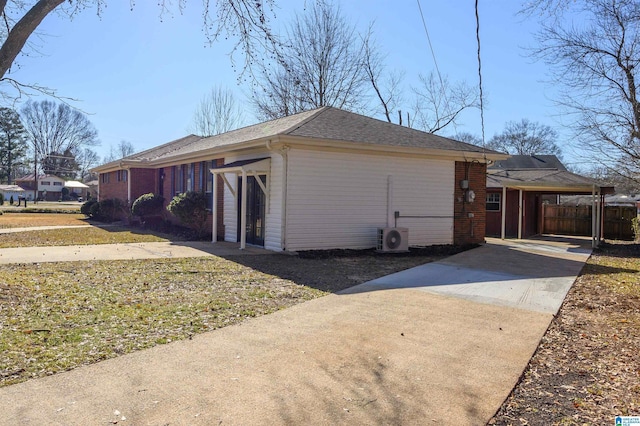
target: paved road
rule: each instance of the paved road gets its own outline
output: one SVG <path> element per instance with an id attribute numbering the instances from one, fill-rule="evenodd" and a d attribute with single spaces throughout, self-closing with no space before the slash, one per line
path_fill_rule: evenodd
<path id="1" fill-rule="evenodd" d="M 494 414 L 516 383 L 551 320 L 554 312 L 590 252 L 572 242 L 539 242 L 505 243 L 492 240 L 486 246 L 400 273 L 233 326 L 78 369 L 0 389 L 1 424 L 16 425 L 60 424 L 65 425 L 112 424 L 151 425 L 393 424 L 482 425 Z M 545 290 L 549 294 L 530 303 L 513 303 L 512 289 L 527 287 L 526 295 Z"/>

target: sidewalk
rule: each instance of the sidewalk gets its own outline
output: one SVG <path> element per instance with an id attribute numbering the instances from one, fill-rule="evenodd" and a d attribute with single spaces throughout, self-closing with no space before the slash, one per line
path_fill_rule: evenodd
<path id="1" fill-rule="evenodd" d="M 568 290 L 589 253 L 576 244 L 554 244 L 534 242 L 492 242 L 480 248 L 355 287 L 343 293 L 331 295 L 183 341 L 160 346 L 46 378 L 38 379 L 0 389 L 0 406 L 4 407 L 0 425 L 85 425 L 89 424 L 150 425 L 392 424 L 483 425 L 491 418 L 518 380 L 550 322 L 554 308 Z M 528 289 L 553 292 L 533 305 L 509 306 L 511 289 L 528 282 Z M 493 288 L 489 299 L 482 291 L 464 290 L 480 284 Z"/>

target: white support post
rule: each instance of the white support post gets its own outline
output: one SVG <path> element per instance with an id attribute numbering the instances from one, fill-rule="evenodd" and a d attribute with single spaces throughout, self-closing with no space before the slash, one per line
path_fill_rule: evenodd
<path id="1" fill-rule="evenodd" d="M 244 169 L 242 172 L 242 182 L 241 205 L 241 210 L 240 215 L 241 219 L 240 227 L 241 225 L 240 234 L 240 248 L 241 250 L 246 248 L 246 220 L 247 198 L 247 173 Z"/>
<path id="2" fill-rule="evenodd" d="M 596 247 L 598 247 L 600 242 L 602 238 L 602 237 L 601 214 L 603 205 L 601 195 L 599 189 L 597 192 L 597 206 L 596 229 Z"/>
<path id="3" fill-rule="evenodd" d="M 519 192 L 518 209 L 518 239 L 522 239 L 523 216 L 523 192 L 520 188 Z"/>
<path id="4" fill-rule="evenodd" d="M 592 188 L 592 209 L 591 213 L 592 219 L 592 248 L 596 248 L 597 247 L 596 240 L 596 219 L 597 221 L 596 215 L 597 217 L 596 208 L 596 199 L 595 184 Z"/>
<path id="5" fill-rule="evenodd" d="M 212 243 L 217 243 L 217 226 L 218 228 L 217 219 L 218 200 L 217 187 L 217 174 L 212 173 L 213 177 L 212 182 L 213 180 L 212 197 L 213 197 L 212 202 Z"/>
<path id="6" fill-rule="evenodd" d="M 501 226 L 501 239 L 504 240 L 506 236 L 506 206 L 507 188 L 503 186 L 502 197 Z"/>

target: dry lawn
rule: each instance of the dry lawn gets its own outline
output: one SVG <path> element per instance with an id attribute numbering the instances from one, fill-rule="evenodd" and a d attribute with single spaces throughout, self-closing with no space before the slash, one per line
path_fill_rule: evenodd
<path id="1" fill-rule="evenodd" d="M 85 215 L 79 213 L 73 214 L 49 213 L 12 213 L 14 212 L 0 215 L 0 229 L 5 228 L 19 228 L 26 227 L 49 226 L 69 226 L 86 225 L 88 224 Z"/>
<path id="2" fill-rule="evenodd" d="M 172 236 L 165 235 L 163 236 L 142 230 L 118 226 L 109 226 L 102 228 L 97 227 L 75 228 L 70 228 L 53 229 L 15 233 L 0 234 L 0 248 L 79 245 L 100 244 L 129 243 L 148 242 L 177 241 L 178 239 Z"/>

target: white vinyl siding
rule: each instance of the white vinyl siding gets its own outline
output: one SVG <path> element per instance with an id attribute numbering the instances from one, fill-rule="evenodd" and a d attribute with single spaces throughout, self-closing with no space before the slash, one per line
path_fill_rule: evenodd
<path id="1" fill-rule="evenodd" d="M 293 149 L 289 153 L 289 165 L 286 232 L 286 250 L 291 251 L 339 248 L 365 248 L 376 247 L 377 228 L 386 227 L 388 218 L 387 198 L 388 176 L 392 175 L 393 191 L 391 211 L 399 211 L 401 216 L 445 216 L 440 218 L 398 218 L 397 226 L 409 228 L 409 245 L 451 244 L 453 240 L 453 223 L 454 161 L 432 160 L 426 159 Z"/>
<path id="2" fill-rule="evenodd" d="M 283 161 L 281 155 L 273 155 L 271 158 L 271 168 L 270 173 L 267 178 L 267 183 L 269 190 L 269 197 L 267 201 L 265 212 L 265 248 L 271 250 L 278 251 L 282 250 L 281 238 L 282 198 L 282 175 Z M 225 241 L 236 242 L 238 229 L 238 210 L 237 212 L 238 201 L 224 184 L 224 211 Z M 253 158 L 262 158 L 269 157 L 271 153 L 266 153 L 262 155 L 257 155 L 225 157 L 225 163 L 228 164 L 236 161 L 245 160 Z M 236 192 L 237 191 L 238 175 L 232 173 L 228 173 L 224 175 Z M 242 194 L 237 194 L 239 198 Z"/>

